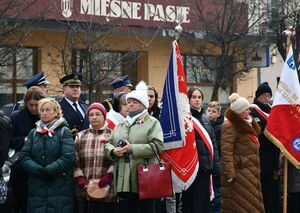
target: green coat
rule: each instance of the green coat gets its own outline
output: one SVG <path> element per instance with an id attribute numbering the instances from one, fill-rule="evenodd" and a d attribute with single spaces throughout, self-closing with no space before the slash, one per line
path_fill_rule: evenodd
<path id="1" fill-rule="evenodd" d="M 27 207 L 29 212 L 34 213 L 34 212 L 39 213 L 43 212 L 46 213 L 64 213 L 73 212 L 74 208 L 74 192 L 73 169 L 75 157 L 74 144 L 71 132 L 68 127 L 62 127 L 67 125 L 65 121 L 57 127 L 52 138 L 47 134 L 42 134 L 34 129 L 30 132 L 22 150 L 20 154 L 20 159 L 22 167 L 29 173 L 28 188 L 28 203 Z M 46 168 L 46 175 L 42 176 L 38 170 L 42 167 Z"/>
<path id="2" fill-rule="evenodd" d="M 158 120 L 146 113 L 143 118 L 137 119 L 143 122 L 136 122 L 130 126 L 127 121 L 117 126 L 114 130 L 112 134 L 111 138 L 105 145 L 105 153 L 107 157 L 115 161 L 114 168 L 114 184 L 116 193 L 123 192 L 131 192 L 138 193 L 137 170 L 137 166 L 145 163 L 145 159 L 149 159 L 147 163 L 156 163 L 157 161 L 156 157 L 149 144 L 151 142 L 157 145 L 160 153 L 163 149 L 163 134 L 161 126 Z M 112 151 L 115 147 L 120 139 L 126 139 L 132 146 L 132 153 L 126 156 L 130 157 L 130 162 L 125 162 L 125 157 L 121 157 L 119 158 L 113 155 Z M 156 148 L 152 145 L 154 149 Z"/>

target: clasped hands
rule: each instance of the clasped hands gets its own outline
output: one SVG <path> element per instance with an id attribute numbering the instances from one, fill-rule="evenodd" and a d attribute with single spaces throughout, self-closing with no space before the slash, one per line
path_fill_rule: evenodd
<path id="1" fill-rule="evenodd" d="M 122 147 L 115 147 L 113 150 L 113 154 L 118 157 L 121 157 L 125 155 L 126 154 L 131 154 L 132 152 L 132 146 L 126 139 L 126 145 Z"/>

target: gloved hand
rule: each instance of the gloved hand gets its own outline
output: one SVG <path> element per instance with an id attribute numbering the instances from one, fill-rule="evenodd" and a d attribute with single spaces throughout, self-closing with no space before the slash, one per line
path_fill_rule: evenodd
<path id="1" fill-rule="evenodd" d="M 78 176 L 80 177 L 76 177 L 75 179 L 77 186 L 83 189 L 85 189 L 89 183 L 89 182 L 86 177 L 82 176 Z"/>
<path id="2" fill-rule="evenodd" d="M 100 180 L 98 185 L 99 185 L 100 188 L 102 188 L 109 184 L 112 180 L 113 178 L 113 174 L 111 173 L 107 173 L 107 174 L 103 176 Z"/>

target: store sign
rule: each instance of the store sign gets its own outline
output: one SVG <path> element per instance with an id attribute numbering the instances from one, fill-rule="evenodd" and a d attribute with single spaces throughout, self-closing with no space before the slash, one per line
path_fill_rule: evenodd
<path id="1" fill-rule="evenodd" d="M 181 23 L 190 23 L 190 7 L 186 6 L 180 6 L 176 5 L 176 1 L 171 2 L 174 4 L 168 4 L 163 1 L 133 1 L 101 0 L 61 0 L 61 13 L 64 18 L 68 19 L 83 18 L 84 16 L 103 17 L 108 22 L 112 19 L 127 19 L 132 21 L 137 20 L 144 22 L 144 21 L 163 22 L 169 22 L 173 23 L 180 19 Z M 161 3 L 154 3 L 159 2 Z"/>

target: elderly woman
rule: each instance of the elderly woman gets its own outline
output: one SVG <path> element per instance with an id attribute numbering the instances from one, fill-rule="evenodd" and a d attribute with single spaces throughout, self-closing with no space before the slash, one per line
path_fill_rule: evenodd
<path id="1" fill-rule="evenodd" d="M 140 212 L 147 213 L 154 213 L 154 200 L 145 200 L 141 201 L 138 196 L 137 166 L 144 164 L 145 160 L 148 159 L 149 164 L 157 162 L 157 160 L 151 146 L 158 148 L 159 152 L 163 150 L 163 135 L 161 126 L 158 120 L 148 114 L 148 110 L 149 105 L 147 91 L 147 86 L 143 83 L 139 83 L 134 91 L 128 93 L 126 97 L 128 110 L 129 113 L 126 118 L 126 122 L 122 123 L 115 128 L 109 141 L 105 145 L 105 152 L 107 156 L 115 162 L 114 167 L 114 181 L 115 191 L 119 198 L 120 212 L 129 212 L 136 213 Z"/>
<path id="2" fill-rule="evenodd" d="M 18 111 L 13 112 L 11 117 L 12 123 L 12 136 L 10 142 L 10 148 L 16 150 L 17 152 L 21 150 L 24 144 L 25 138 L 32 129 L 36 127 L 35 123 L 39 120 L 38 101 L 45 97 L 44 91 L 38 86 L 33 86 L 28 89 L 23 99 L 24 103 L 19 109 Z M 16 212 L 26 212 L 27 206 L 27 183 L 28 175 L 23 171 L 18 162 L 13 166 L 9 183 L 9 186 L 12 190 L 12 194 L 11 211 Z"/>
<path id="3" fill-rule="evenodd" d="M 260 132 L 260 128 L 256 121 L 250 115 L 249 107 L 250 105 L 247 99 L 240 97 L 238 94 L 234 93 L 229 97 L 231 107 L 226 110 L 225 115 L 227 119 L 222 125 L 221 148 L 221 165 L 222 169 L 221 184 L 221 192 L 222 196 L 221 205 L 221 211 L 225 213 L 228 212 L 264 212 L 263 201 L 261 190 L 260 177 L 259 143 L 257 138 Z"/>
<path id="4" fill-rule="evenodd" d="M 29 175 L 28 186 L 28 212 L 49 212 L 64 213 L 73 212 L 73 199 L 74 193 L 73 172 L 73 168 L 75 157 L 74 142 L 70 131 L 64 118 L 62 118 L 62 114 L 60 106 L 58 102 L 51 98 L 44 98 L 38 102 L 38 111 L 41 118 L 36 124 L 36 128 L 31 130 L 23 147 L 20 154 L 20 159 L 21 165 L 28 174 Z"/>
<path id="5" fill-rule="evenodd" d="M 76 196 L 78 204 L 78 212 L 103 212 L 111 213 L 116 212 L 117 206 L 114 200 L 112 185 L 113 172 L 112 161 L 106 158 L 104 154 L 104 144 L 110 136 L 110 130 L 104 129 L 104 125 L 106 116 L 106 111 L 104 106 L 99 103 L 92 103 L 87 110 L 88 119 L 89 117 L 90 128 L 82 131 L 78 133 L 75 140 L 76 160 L 74 175 L 76 182 Z M 99 183 L 96 187 L 104 188 L 106 185 L 110 185 L 110 192 L 106 198 L 100 200 L 94 199 L 87 194 L 87 190 L 89 183 L 92 184 L 96 179 L 101 179 Z"/>

